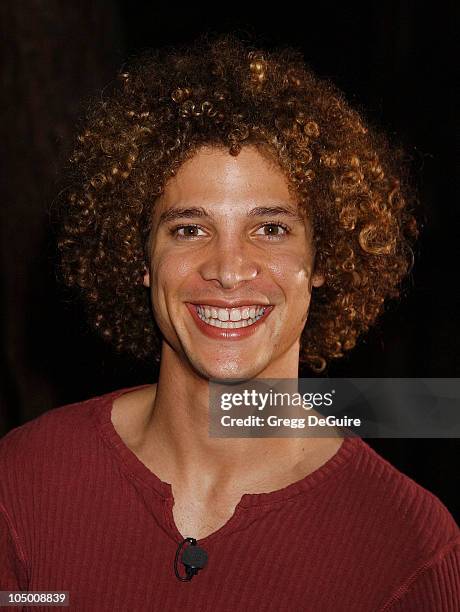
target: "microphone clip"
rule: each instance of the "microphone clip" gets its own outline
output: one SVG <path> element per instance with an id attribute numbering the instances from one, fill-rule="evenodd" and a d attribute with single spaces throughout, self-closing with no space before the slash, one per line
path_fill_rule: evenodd
<path id="1" fill-rule="evenodd" d="M 201 569 L 206 565 L 208 558 L 206 551 L 198 546 L 197 545 L 197 540 L 187 536 L 180 544 L 176 552 L 174 564 L 174 569 L 176 577 L 181 581 L 190 581 L 198 572 Z M 181 561 L 185 568 L 186 575 L 182 576 L 179 574 L 178 565 L 179 556 L 182 549 L 187 542 L 191 545 L 185 548 L 181 557 Z"/>

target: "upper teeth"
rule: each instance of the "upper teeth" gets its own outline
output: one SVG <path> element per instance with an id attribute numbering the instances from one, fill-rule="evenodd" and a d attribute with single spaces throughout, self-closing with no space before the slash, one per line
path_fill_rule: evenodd
<path id="1" fill-rule="evenodd" d="M 239 308 L 221 308 L 205 305 L 198 305 L 197 310 L 199 314 L 209 319 L 217 319 L 223 322 L 230 321 L 235 322 L 243 320 L 253 319 L 263 314 L 266 308 L 256 305 L 250 306 L 246 306 Z"/>

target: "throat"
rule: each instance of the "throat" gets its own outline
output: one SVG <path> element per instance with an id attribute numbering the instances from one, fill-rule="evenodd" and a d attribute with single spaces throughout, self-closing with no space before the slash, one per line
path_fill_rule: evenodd
<path id="1" fill-rule="evenodd" d="M 236 516 L 237 508 L 242 496 L 238 494 L 232 498 L 208 499 L 200 498 L 196 496 L 179 494 L 177 491 L 174 495 L 174 501 L 171 509 L 173 521 L 177 529 L 183 538 L 192 537 L 198 540 L 203 539 L 220 530 L 230 521 Z"/>

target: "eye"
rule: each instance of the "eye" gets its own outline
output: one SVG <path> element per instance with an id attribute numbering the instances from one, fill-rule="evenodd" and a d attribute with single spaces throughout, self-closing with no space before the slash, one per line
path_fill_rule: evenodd
<path id="1" fill-rule="evenodd" d="M 257 230 L 256 235 L 263 236 L 269 239 L 279 239 L 290 233 L 289 227 L 282 223 L 278 222 L 271 222 L 261 225 Z M 176 239 L 187 240 L 198 238 L 206 235 L 206 233 L 199 225 L 193 224 L 189 224 L 185 225 L 181 225 L 170 229 L 170 232 Z"/>
<path id="2" fill-rule="evenodd" d="M 172 235 L 180 239 L 192 239 L 206 234 L 202 229 L 202 228 L 197 225 L 189 224 L 191 225 L 182 225 L 171 229 L 170 231 Z"/>
<path id="3" fill-rule="evenodd" d="M 289 228 L 285 224 L 277 222 L 270 222 L 266 223 L 259 227 L 258 232 L 257 230 L 256 235 L 262 235 L 270 239 L 278 239 L 289 234 L 290 232 Z"/>

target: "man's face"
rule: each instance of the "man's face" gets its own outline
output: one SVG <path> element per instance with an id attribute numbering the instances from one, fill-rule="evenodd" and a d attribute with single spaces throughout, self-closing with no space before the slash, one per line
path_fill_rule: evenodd
<path id="1" fill-rule="evenodd" d="M 150 287 L 155 318 L 165 340 L 174 351 L 204 377 L 224 380 L 234 378 L 275 377 L 284 361 L 294 359 L 298 362 L 299 340 L 307 318 L 312 286 L 322 285 L 323 278 L 312 273 L 314 257 L 310 227 L 289 190 L 287 180 L 279 167 L 265 157 L 254 147 L 245 147 L 236 158 L 223 149 L 207 147 L 199 150 L 166 184 L 164 192 L 155 205 L 152 228 L 150 273 L 146 272 L 143 283 Z"/>

